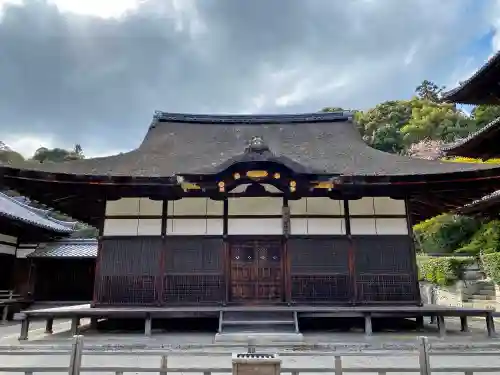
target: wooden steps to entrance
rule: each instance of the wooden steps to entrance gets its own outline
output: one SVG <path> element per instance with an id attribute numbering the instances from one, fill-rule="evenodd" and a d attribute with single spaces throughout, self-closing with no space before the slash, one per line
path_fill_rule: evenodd
<path id="1" fill-rule="evenodd" d="M 233 311 L 231 312 L 221 312 L 219 319 L 219 331 L 215 339 L 216 342 L 246 342 L 251 341 L 302 342 L 302 335 L 299 331 L 297 316 L 297 312 L 287 311 Z"/>

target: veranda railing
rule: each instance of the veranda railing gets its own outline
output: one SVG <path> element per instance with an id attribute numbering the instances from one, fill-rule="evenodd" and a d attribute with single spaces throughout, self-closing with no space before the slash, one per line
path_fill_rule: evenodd
<path id="1" fill-rule="evenodd" d="M 11 350 L 0 350 L 0 355 L 35 356 L 45 355 L 49 356 L 69 354 L 69 362 L 67 366 L 48 367 L 44 366 L 5 366 L 0 363 L 0 372 L 13 373 L 19 373 L 29 375 L 36 373 L 65 373 L 71 375 L 78 375 L 82 373 L 113 373 L 117 375 L 140 372 L 164 375 L 171 373 L 194 373 L 206 375 L 229 373 L 233 373 L 233 367 L 168 367 L 168 356 L 229 356 L 229 352 L 187 351 L 160 351 L 156 350 L 118 351 L 103 351 L 85 350 L 82 336 L 75 336 L 71 349 L 66 351 L 56 350 L 47 351 L 35 349 Z M 429 375 L 433 373 L 461 373 L 467 375 L 478 373 L 500 373 L 500 366 L 494 367 L 473 366 L 469 367 L 430 367 L 430 356 L 467 356 L 484 357 L 486 363 L 488 357 L 500 357 L 500 350 L 491 350 L 479 352 L 475 351 L 454 351 L 446 350 L 430 352 L 427 337 L 420 337 L 418 351 L 350 352 L 345 353 L 308 351 L 302 352 L 292 351 L 277 353 L 278 357 L 295 356 L 327 356 L 332 358 L 332 366 L 320 367 L 280 367 L 278 372 L 294 375 L 317 373 L 329 373 L 337 375 L 348 373 L 375 373 L 380 375 L 404 373 L 419 373 L 423 375 Z M 144 356 L 160 356 L 158 367 L 82 366 L 82 358 L 85 355 L 121 356 L 125 355 Z M 411 355 L 418 356 L 418 367 L 343 367 L 343 357 L 392 357 L 401 356 L 408 357 Z M 256 353 L 258 346 L 249 345 L 247 353 Z"/>

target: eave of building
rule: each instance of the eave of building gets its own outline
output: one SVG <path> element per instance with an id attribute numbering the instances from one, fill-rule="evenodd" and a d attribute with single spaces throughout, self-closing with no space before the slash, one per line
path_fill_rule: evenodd
<path id="1" fill-rule="evenodd" d="M 469 78 L 457 87 L 443 94 L 442 99 L 446 101 L 464 104 L 500 104 L 500 83 L 499 79 L 500 75 L 500 50 L 492 57 L 479 69 Z"/>
<path id="2" fill-rule="evenodd" d="M 39 209 L 33 209 L 30 207 L 5 194 L 0 192 L 0 215 L 13 221 L 17 221 L 25 224 L 43 229 L 56 234 L 68 234 L 73 232 L 74 223 L 61 222 L 44 215 L 42 215 Z"/>
<path id="3" fill-rule="evenodd" d="M 470 135 L 453 143 L 443 146 L 442 151 L 448 156 L 460 156 L 476 158 L 485 160 L 491 158 L 496 158 L 500 156 L 500 116 L 479 130 L 470 134 Z"/>
<path id="4" fill-rule="evenodd" d="M 454 212 L 464 215 L 476 216 L 487 217 L 500 217 L 500 190 L 497 190 L 492 193 L 484 196 L 474 201 L 459 208 Z"/>

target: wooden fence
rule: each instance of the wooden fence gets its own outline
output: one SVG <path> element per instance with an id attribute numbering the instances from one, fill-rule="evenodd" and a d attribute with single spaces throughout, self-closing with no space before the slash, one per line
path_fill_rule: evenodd
<path id="1" fill-rule="evenodd" d="M 0 365 L 0 372 L 13 373 L 19 373 L 29 375 L 36 373 L 66 373 L 70 375 L 79 375 L 83 373 L 113 373 L 117 375 L 123 375 L 127 373 L 156 373 L 162 375 L 170 373 L 194 373 L 208 375 L 223 373 L 231 373 L 235 375 L 240 375 L 235 369 L 233 355 L 233 367 L 168 367 L 168 358 L 174 356 L 227 356 L 229 352 L 185 351 L 158 351 L 148 350 L 126 351 L 105 351 L 85 350 L 82 336 L 75 336 L 72 346 L 70 351 L 52 350 L 52 351 L 32 349 L 10 350 L 0 350 L 0 356 L 12 355 L 23 356 L 35 355 L 44 356 L 69 354 L 69 364 L 65 366 L 54 367 L 30 366 L 17 367 Z M 290 356 L 327 356 L 332 358 L 332 366 L 322 367 L 296 367 L 290 368 L 278 366 L 276 373 L 285 373 L 293 375 L 316 373 L 331 373 L 337 375 L 348 373 L 374 373 L 379 375 L 405 373 L 418 373 L 424 375 L 429 375 L 433 373 L 461 373 L 467 375 L 471 375 L 475 373 L 500 373 L 500 367 L 430 367 L 430 356 L 467 356 L 484 357 L 484 363 L 488 362 L 487 357 L 500 357 L 500 351 L 454 351 L 448 350 L 430 351 L 427 337 L 420 337 L 418 351 L 393 351 L 351 352 L 341 353 L 335 352 L 291 351 L 276 353 L 275 359 Z M 89 366 L 82 366 L 82 355 L 129 356 L 160 356 L 159 366 L 155 368 L 151 367 Z M 343 367 L 343 357 L 393 357 L 402 356 L 407 357 L 411 355 L 418 356 L 418 367 Z M 259 365 L 259 356 L 270 358 L 272 353 L 259 354 L 256 350 L 259 346 L 249 345 L 248 352 L 242 355 L 254 361 L 252 367 L 253 375 L 270 374 L 269 369 L 264 368 L 266 364 L 264 359 Z M 263 366 L 263 371 L 259 371 L 259 366 Z"/>

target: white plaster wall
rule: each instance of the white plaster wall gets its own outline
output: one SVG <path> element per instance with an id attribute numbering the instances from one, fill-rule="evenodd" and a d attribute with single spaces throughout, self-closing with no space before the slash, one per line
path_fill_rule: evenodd
<path id="1" fill-rule="evenodd" d="M 139 216 L 154 215 L 158 215 L 158 216 L 162 214 L 162 201 L 155 201 L 148 198 L 123 198 L 118 200 L 106 202 L 106 216 L 121 216 L 130 215 Z"/>
<path id="2" fill-rule="evenodd" d="M 387 197 L 374 197 L 374 211 L 376 215 L 406 215 L 406 204 L 404 200 L 398 200 Z"/>
<path id="3" fill-rule="evenodd" d="M 228 223 L 228 235 L 279 235 L 283 234 L 282 218 L 265 218 L 247 219 L 229 218 Z"/>
<path id="4" fill-rule="evenodd" d="M 339 235 L 346 234 L 345 229 L 345 224 L 344 219 L 340 218 L 293 218 L 292 216 L 290 224 L 291 226 L 290 233 L 293 235 Z"/>
<path id="5" fill-rule="evenodd" d="M 16 251 L 16 247 L 14 245 L 10 245 L 0 244 L 0 254 L 13 255 L 15 255 Z"/>
<path id="6" fill-rule="evenodd" d="M 208 198 L 184 198 L 182 199 L 168 202 L 168 207 L 167 212 L 168 216 L 201 216 L 212 215 L 223 216 L 223 201 L 215 201 Z"/>
<path id="7" fill-rule="evenodd" d="M 17 249 L 16 254 L 16 258 L 25 258 L 30 254 L 34 252 L 38 246 L 38 244 L 22 244 L 20 248 Z"/>
<path id="8" fill-rule="evenodd" d="M 293 216 L 302 215 L 327 216 L 336 215 L 344 215 L 343 201 L 333 200 L 326 197 L 310 197 L 289 201 L 291 219 L 290 226 L 290 233 L 293 235 L 340 235 L 345 234 L 345 223 L 343 218 L 299 218 Z"/>
<path id="9" fill-rule="evenodd" d="M 304 198 L 297 200 L 290 200 L 288 203 L 290 208 L 290 212 L 291 216 L 296 215 L 326 215 L 324 216 L 333 215 L 344 215 L 343 201 L 337 200 L 333 200 L 326 197 L 310 197 L 308 198 Z"/>
<path id="10" fill-rule="evenodd" d="M 177 235 L 223 235 L 223 201 L 215 201 L 208 198 L 185 198 L 175 201 L 168 201 L 167 215 L 175 217 L 167 219 L 166 233 L 168 236 Z M 219 216 L 220 218 L 205 219 L 206 215 L 211 216 Z M 181 218 L 184 216 L 200 216 L 200 218 Z"/>
<path id="11" fill-rule="evenodd" d="M 377 233 L 375 219 L 371 218 L 350 218 L 351 235 L 376 235 Z"/>
<path id="12" fill-rule="evenodd" d="M 0 234 L 0 240 L 1 242 L 5 242 L 11 244 L 15 246 L 17 246 L 17 237 L 5 235 L 4 234 Z"/>
<path id="13" fill-rule="evenodd" d="M 228 198 L 228 235 L 281 235 L 283 232 L 283 224 L 281 218 L 274 218 L 256 217 L 259 216 L 282 215 L 283 209 L 283 199 L 280 197 L 239 197 L 237 198 Z M 235 218 L 234 215 L 243 215 L 256 216 L 255 218 Z"/>
<path id="14" fill-rule="evenodd" d="M 408 229 L 407 222 L 406 218 L 378 218 L 375 220 L 376 230 L 377 234 L 382 235 L 408 235 Z"/>
<path id="15" fill-rule="evenodd" d="M 258 216 L 273 215 L 282 215 L 283 203 L 283 199 L 280 197 L 240 197 L 236 198 L 228 198 L 228 210 L 229 216 L 234 215 L 254 215 Z"/>
<path id="16" fill-rule="evenodd" d="M 221 218 L 219 219 L 167 219 L 167 235 L 223 235 L 223 219 Z"/>
<path id="17" fill-rule="evenodd" d="M 408 229 L 406 215 L 406 206 L 404 200 L 397 200 L 386 197 L 365 197 L 358 200 L 349 201 L 351 234 L 356 235 L 408 235 Z M 379 216 L 390 215 L 400 215 L 405 217 L 397 218 L 356 218 L 355 215 L 375 215 Z"/>
<path id="18" fill-rule="evenodd" d="M 126 236 L 149 235 L 161 235 L 161 219 L 116 219 L 109 218 L 105 219 L 103 235 L 106 236 Z"/>

